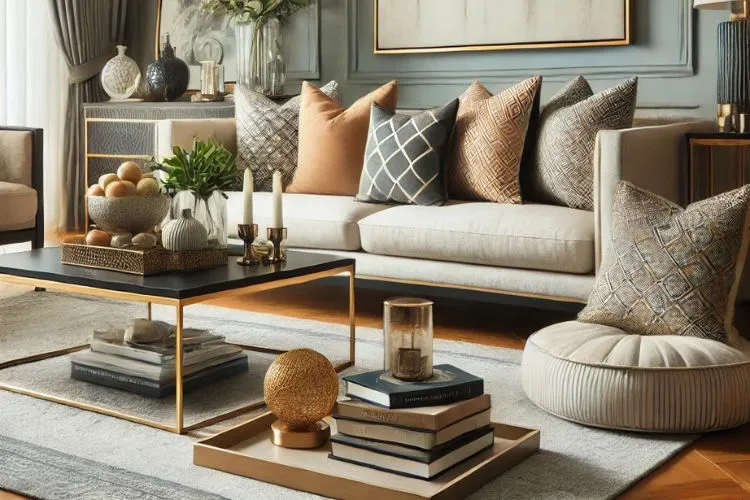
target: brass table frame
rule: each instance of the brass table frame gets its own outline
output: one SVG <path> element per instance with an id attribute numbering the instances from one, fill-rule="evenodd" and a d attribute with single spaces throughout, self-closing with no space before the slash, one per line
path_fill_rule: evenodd
<path id="1" fill-rule="evenodd" d="M 39 279 L 0 274 L 0 282 L 41 288 L 126 301 L 146 303 L 147 317 L 151 318 L 152 303 L 176 307 L 176 344 L 182 346 L 184 310 L 186 306 L 244 293 L 262 291 L 305 283 L 341 274 L 349 274 L 348 300 L 349 304 L 349 359 L 335 366 L 337 373 L 354 365 L 356 332 L 355 321 L 355 264 L 344 266 L 291 278 L 286 278 L 249 286 L 182 299 L 176 299 L 125 292 Z M 214 424 L 229 419 L 258 408 L 265 404 L 263 400 L 249 404 L 187 426 L 184 425 L 183 372 L 183 349 L 176 349 L 176 420 L 174 426 L 103 407 L 67 399 L 7 384 L 0 382 L 0 389 L 89 411 L 122 419 L 163 430 L 181 434 Z M 0 363 L 0 370 L 68 354 L 87 348 L 90 344 L 85 344 L 37 354 Z M 243 349 L 270 354 L 280 354 L 287 351 L 249 345 L 235 344 Z"/>

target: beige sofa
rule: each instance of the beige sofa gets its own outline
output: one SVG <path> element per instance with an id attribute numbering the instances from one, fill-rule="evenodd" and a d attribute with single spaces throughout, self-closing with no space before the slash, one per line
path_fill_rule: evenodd
<path id="1" fill-rule="evenodd" d="M 674 201 L 682 201 L 686 160 L 684 133 L 712 130 L 712 122 L 690 122 L 599 132 L 594 159 L 596 209 L 592 212 L 540 204 L 513 205 L 479 202 L 451 202 L 445 207 L 390 206 L 357 202 L 351 197 L 292 194 L 284 194 L 284 217 L 290 247 L 356 257 L 358 277 L 433 286 L 448 287 L 568 302 L 585 302 L 592 288 L 600 259 L 609 238 L 609 213 L 618 180 L 628 180 Z M 236 146 L 234 119 L 204 119 L 200 120 L 163 120 L 158 127 L 159 154 L 169 155 L 173 145 L 189 147 L 194 137 L 205 139 L 213 137 L 233 150 Z M 255 193 L 254 216 L 263 234 L 271 214 L 270 193 Z M 229 193 L 228 210 L 229 237 L 235 237 L 242 210 L 241 193 Z"/>

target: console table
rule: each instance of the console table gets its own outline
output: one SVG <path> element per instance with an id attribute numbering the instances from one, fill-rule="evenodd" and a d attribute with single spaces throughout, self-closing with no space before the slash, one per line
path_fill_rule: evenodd
<path id="1" fill-rule="evenodd" d="M 731 175 L 735 177 L 735 181 L 724 186 L 720 191 L 745 185 L 747 178 L 747 150 L 750 146 L 750 133 L 718 132 L 690 133 L 686 134 L 688 150 L 688 203 L 692 203 L 701 199 L 717 194 L 716 170 L 714 165 L 719 165 L 720 169 L 732 170 Z M 707 166 L 707 177 L 703 183 L 699 182 L 698 169 L 701 158 Z M 705 193 L 699 193 L 699 184 L 706 184 Z M 723 156 L 718 162 L 715 158 L 716 154 L 723 152 Z"/>
<path id="2" fill-rule="evenodd" d="M 234 116 L 234 101 L 207 103 L 192 103 L 188 101 L 160 102 L 111 102 L 84 104 L 85 130 L 85 149 L 84 176 L 87 187 L 94 183 L 102 174 L 115 172 L 123 161 L 132 160 L 141 164 L 155 156 L 158 137 L 156 121 L 167 119 L 225 118 Z M 88 212 L 85 210 L 86 218 L 84 227 L 88 228 Z"/>

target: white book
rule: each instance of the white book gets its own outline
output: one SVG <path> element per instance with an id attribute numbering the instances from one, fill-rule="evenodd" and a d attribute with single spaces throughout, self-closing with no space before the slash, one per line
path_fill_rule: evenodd
<path id="1" fill-rule="evenodd" d="M 93 339 L 90 344 L 91 350 L 95 352 L 114 355 L 158 365 L 175 366 L 176 355 L 172 354 L 166 355 L 161 353 L 142 349 L 126 344 L 119 344 Z M 210 344 L 196 349 L 184 351 L 183 360 L 183 365 L 187 366 L 206 361 L 213 358 L 241 352 L 242 348 L 230 344 L 222 343 Z"/>

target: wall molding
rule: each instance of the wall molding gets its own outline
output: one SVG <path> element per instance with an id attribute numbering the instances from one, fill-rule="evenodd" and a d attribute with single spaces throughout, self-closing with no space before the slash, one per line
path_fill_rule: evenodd
<path id="1" fill-rule="evenodd" d="M 321 9 L 321 0 L 316 0 L 307 10 L 307 14 L 308 34 L 305 47 L 307 47 L 308 55 L 307 59 L 308 67 L 289 67 L 287 71 L 287 85 L 301 84 L 302 80 L 316 80 L 320 79 L 320 62 L 321 46 L 320 41 Z"/>
<path id="2" fill-rule="evenodd" d="M 499 69 L 491 68 L 399 71 L 374 71 L 365 69 L 358 50 L 367 50 L 372 57 L 403 57 L 396 55 L 373 55 L 374 36 L 371 30 L 360 33 L 359 27 L 361 15 L 366 15 L 365 9 L 371 8 L 371 3 L 358 0 L 346 0 L 346 15 L 348 32 L 347 49 L 347 81 L 352 84 L 372 85 L 396 78 L 403 85 L 445 85 L 464 84 L 470 79 L 480 79 L 486 83 L 514 83 L 530 74 L 530 68 L 515 68 Z M 592 80 L 619 79 L 629 77 L 635 74 L 645 78 L 662 78 L 689 77 L 694 75 L 694 35 L 692 2 L 688 0 L 679 0 L 675 5 L 674 19 L 677 24 L 678 38 L 674 52 L 667 63 L 650 63 L 613 66 L 599 65 L 559 68 L 534 68 L 533 72 L 541 75 L 548 81 L 565 81 L 582 73 Z M 634 25 L 634 42 L 636 46 L 642 37 Z M 562 49 L 548 49 L 550 54 Z M 634 16 L 638 16 L 638 12 L 634 11 Z M 465 57 L 472 53 L 464 53 Z M 580 51 L 585 49 L 571 49 Z"/>

